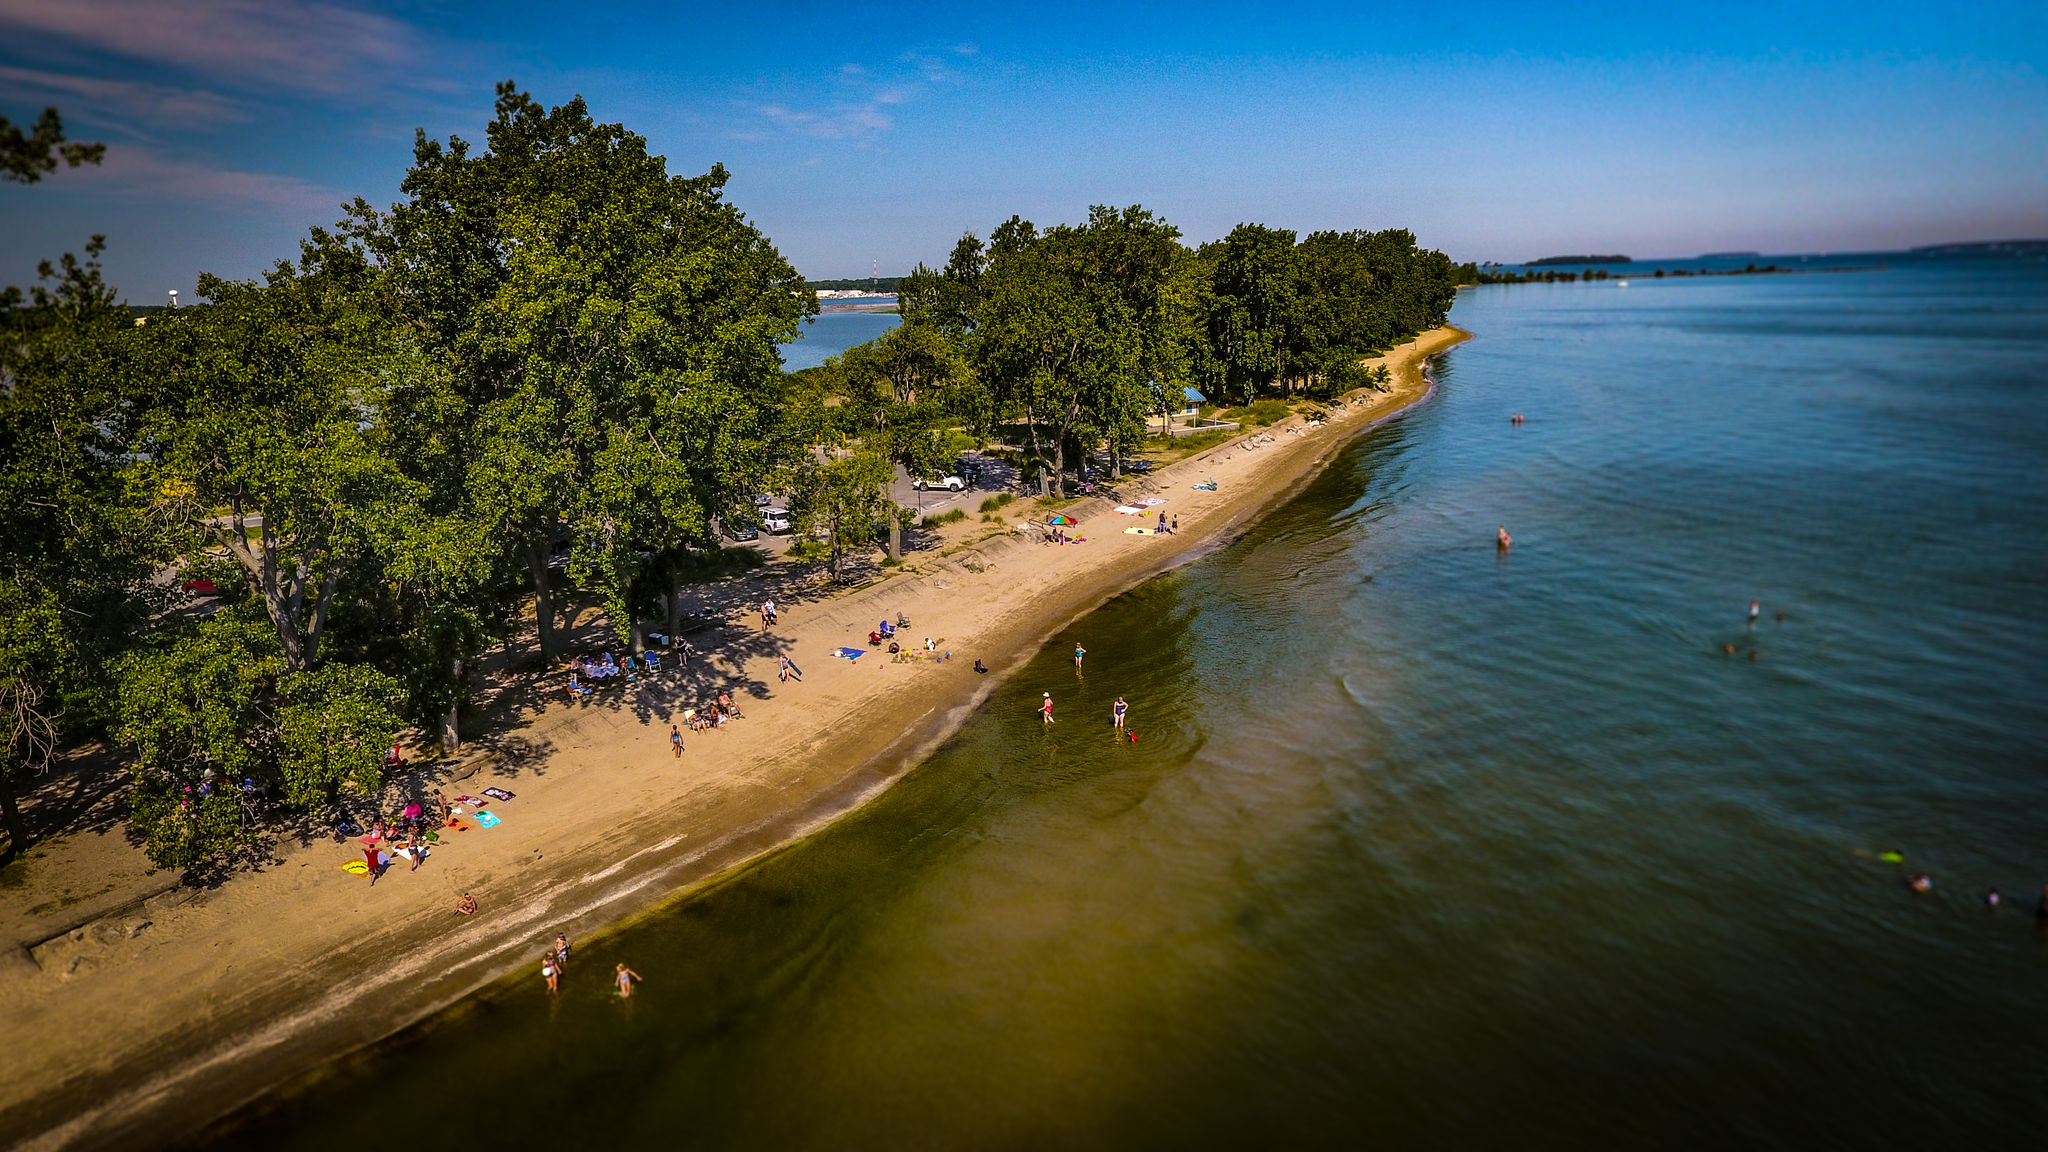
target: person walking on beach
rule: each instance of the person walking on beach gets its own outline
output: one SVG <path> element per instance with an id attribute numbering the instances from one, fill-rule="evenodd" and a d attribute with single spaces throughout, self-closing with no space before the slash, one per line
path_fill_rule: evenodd
<path id="1" fill-rule="evenodd" d="M 1042 718 L 1043 725 L 1049 726 L 1055 723 L 1053 716 L 1053 703 L 1050 695 L 1047 691 L 1043 696 L 1042 703 L 1039 710 Z"/>
<path id="2" fill-rule="evenodd" d="M 779 657 L 779 677 L 782 682 L 786 682 L 793 677 L 801 683 L 801 671 L 786 654 Z"/>
<path id="3" fill-rule="evenodd" d="M 552 951 L 544 952 L 541 964 L 541 971 L 550 995 L 559 991 L 559 970 Z"/>
<path id="4" fill-rule="evenodd" d="M 1114 703 L 1112 711 L 1113 715 L 1113 727 L 1119 730 L 1124 729 L 1128 705 L 1120 695 Z"/>
<path id="5" fill-rule="evenodd" d="M 678 726 L 672 722 L 671 731 L 671 741 L 674 755 L 678 760 L 684 751 L 684 743 Z"/>
<path id="6" fill-rule="evenodd" d="M 631 998 L 633 983 L 642 979 L 638 974 L 621 962 L 616 965 L 615 978 L 619 993 L 622 998 Z"/>
<path id="7" fill-rule="evenodd" d="M 1077 644 L 1074 651 L 1073 660 L 1075 667 L 1079 670 L 1082 666 L 1084 657 L 1087 649 Z"/>

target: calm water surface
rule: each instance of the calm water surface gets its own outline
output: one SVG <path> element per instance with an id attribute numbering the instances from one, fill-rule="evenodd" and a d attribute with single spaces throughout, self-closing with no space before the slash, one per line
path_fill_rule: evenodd
<path id="1" fill-rule="evenodd" d="M 2048 940 L 2033 929 L 2032 900 L 2048 876 L 2048 546 L 2048 265 L 2005 262 L 1695 282 L 1493 287 L 1464 294 L 1453 317 L 1477 336 L 1445 356 L 1435 400 L 1353 445 L 1322 478 L 1238 543 L 1118 599 L 1061 635 L 943 750 L 866 810 L 688 902 L 580 950 L 558 1001 L 528 972 L 212 1138 L 234 1147 L 355 1148 L 367 1117 L 431 1117 L 435 1148 L 1375 1146 L 1393 1148 L 2041 1147 L 2048 1088 Z M 603 975 L 622 958 L 647 978 L 630 1005 L 610 997 Z M 1116 693 L 1130 699 L 1137 744 L 1113 742 L 1105 718 Z M 1045 733 L 1031 711 L 1045 689 L 1058 699 L 1061 724 Z M 1077 640 L 1090 650 L 1084 678 L 1063 657 Z M 1933 894 L 1905 890 L 1910 870 L 1932 873 Z M 1517 543 L 1497 558 L 1490 536 L 1504 522 Z M 2013 898 L 1996 913 L 1979 899 L 1993 885 Z"/>

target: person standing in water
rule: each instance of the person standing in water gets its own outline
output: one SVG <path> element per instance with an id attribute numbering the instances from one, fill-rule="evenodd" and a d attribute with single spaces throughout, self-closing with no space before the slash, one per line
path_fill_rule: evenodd
<path id="1" fill-rule="evenodd" d="M 1084 657 L 1086 653 L 1086 649 L 1077 643 L 1074 651 L 1073 662 L 1078 671 L 1082 666 Z"/>
<path id="2" fill-rule="evenodd" d="M 616 965 L 615 978 L 621 998 L 631 998 L 633 983 L 642 979 L 638 974 L 621 962 Z"/>
<path id="3" fill-rule="evenodd" d="M 1503 524 L 1497 531 L 1497 549 L 1503 552 L 1507 551 L 1511 546 L 1511 537 L 1506 531 Z"/>
<path id="4" fill-rule="evenodd" d="M 1747 617 L 1748 623 L 1753 624 L 1757 621 L 1760 611 L 1760 602 L 1754 598 L 1750 603 L 1748 610 Z"/>
<path id="5" fill-rule="evenodd" d="M 1113 717 L 1113 727 L 1119 730 L 1124 729 L 1128 705 L 1120 695 L 1114 703 L 1112 711 Z"/>
<path id="6" fill-rule="evenodd" d="M 1042 718 L 1043 725 L 1049 726 L 1055 723 L 1053 716 L 1053 703 L 1049 692 L 1044 692 L 1042 703 L 1039 710 Z"/>
<path id="7" fill-rule="evenodd" d="M 541 969 L 548 991 L 551 995 L 559 991 L 559 970 L 552 950 L 543 954 Z"/>
<path id="8" fill-rule="evenodd" d="M 565 971 L 567 959 L 571 949 L 570 941 L 565 933 L 557 933 L 554 944 L 554 954 L 558 972 Z"/>

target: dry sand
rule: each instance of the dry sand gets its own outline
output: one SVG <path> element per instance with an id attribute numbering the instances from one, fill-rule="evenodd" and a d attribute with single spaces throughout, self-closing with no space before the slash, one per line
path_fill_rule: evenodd
<path id="1" fill-rule="evenodd" d="M 492 805 L 503 824 L 447 836 L 418 872 L 395 866 L 377 885 L 339 870 L 361 847 L 329 836 L 279 846 L 279 862 L 201 891 L 156 874 L 107 818 L 37 848 L 20 888 L 0 888 L 0 1145 L 36 1148 L 152 1145 L 173 1142 L 279 1083 L 389 1034 L 533 960 L 560 929 L 579 939 L 672 900 L 856 806 L 916 762 L 1051 633 L 1119 591 L 1230 538 L 1314 473 L 1351 435 L 1426 396 L 1425 358 L 1466 337 L 1445 327 L 1387 355 L 1395 383 L 1387 394 L 1355 393 L 1325 427 L 1305 431 L 1296 417 L 1120 486 L 1126 498 L 1159 495 L 1181 531 L 1167 538 L 1123 534 L 1138 521 L 1092 499 L 1068 507 L 1088 544 L 1049 547 L 1014 531 L 842 596 L 786 604 L 778 627 L 763 633 L 755 619 L 693 638 L 718 653 L 652 683 L 613 689 L 581 705 L 550 697 L 492 757 L 472 757 L 441 785 L 450 797 L 502 786 L 517 799 Z M 938 638 L 951 662 L 896 662 L 876 651 L 851 664 L 828 654 L 842 644 L 860 648 L 878 619 L 901 613 L 915 621 L 903 639 Z M 747 716 L 717 731 L 689 733 L 680 760 L 668 746 L 669 711 L 707 698 L 717 685 L 731 685 Z M 803 682 L 778 683 L 775 664 L 786 652 L 803 668 Z M 481 913 L 459 918 L 451 910 L 464 891 L 475 894 Z M 1030 514 L 1022 501 L 1004 510 L 1012 523 Z M 1205 476 L 1220 482 L 1216 493 L 1191 490 Z"/>

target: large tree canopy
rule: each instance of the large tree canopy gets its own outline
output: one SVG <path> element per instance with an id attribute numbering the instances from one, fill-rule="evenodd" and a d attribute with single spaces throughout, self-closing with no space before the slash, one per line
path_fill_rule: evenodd
<path id="1" fill-rule="evenodd" d="M 596 124 L 580 98 L 550 111 L 508 83 L 500 86 L 486 151 L 475 155 L 466 141 L 418 139 L 403 201 L 382 215 L 358 202 L 354 231 L 386 262 L 396 310 L 420 330 L 449 373 L 456 399 L 434 430 L 442 468 L 461 476 L 462 500 L 476 522 L 520 553 L 533 580 L 543 647 L 554 646 L 547 555 L 559 535 L 573 547 L 572 572 L 601 593 L 623 635 L 629 627 L 644 554 L 710 538 L 712 519 L 759 487 L 779 457 L 776 424 L 782 381 L 777 349 L 816 308 L 815 297 L 769 242 L 721 195 L 728 176 L 720 166 L 698 177 L 671 177 L 643 139 L 615 124 Z"/>

